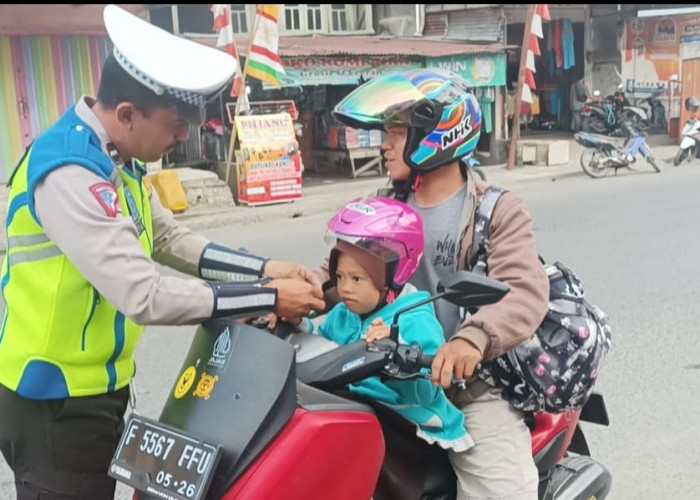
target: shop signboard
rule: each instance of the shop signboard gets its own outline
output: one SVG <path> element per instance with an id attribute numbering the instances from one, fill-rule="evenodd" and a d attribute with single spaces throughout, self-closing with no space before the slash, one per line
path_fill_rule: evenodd
<path id="1" fill-rule="evenodd" d="M 264 115 L 236 116 L 235 121 L 241 148 L 236 151 L 238 202 L 249 205 L 257 205 L 289 201 L 301 198 L 302 176 L 302 164 L 291 116 L 287 113 Z"/>
<path id="2" fill-rule="evenodd" d="M 460 75 L 464 78 L 474 87 L 483 87 L 504 86 L 506 83 L 506 56 L 505 52 L 500 52 L 496 53 L 489 53 L 452 56 L 430 57 L 426 58 L 426 67 L 431 68 L 444 69 Z"/>
<path id="3" fill-rule="evenodd" d="M 401 55 L 385 56 L 350 55 L 346 56 L 334 56 L 318 57 L 314 56 L 300 57 L 286 57 L 282 58 L 286 73 L 281 86 L 322 85 L 356 85 L 361 77 L 366 80 L 391 72 L 408 70 L 422 67 L 421 58 L 413 58 Z M 267 84 L 262 87 L 268 88 Z"/>

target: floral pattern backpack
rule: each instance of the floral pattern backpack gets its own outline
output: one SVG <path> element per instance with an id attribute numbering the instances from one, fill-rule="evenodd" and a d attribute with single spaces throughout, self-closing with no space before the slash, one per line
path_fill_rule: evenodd
<path id="1" fill-rule="evenodd" d="M 540 412 L 557 413 L 582 408 L 591 393 L 602 362 L 609 350 L 611 343 L 611 335 L 607 315 L 598 307 L 586 301 L 580 281 L 571 270 L 559 262 L 545 266 L 550 282 L 550 298 L 548 311 L 536 334 L 500 357 L 482 362 L 478 370 L 478 376 L 491 385 L 503 389 L 502 396 L 515 407 L 527 412 Z M 470 263 L 472 272 L 484 275 L 488 274 L 487 261 L 487 251 L 491 219 L 496 203 L 505 190 L 490 186 L 484 194 L 477 209 Z"/>

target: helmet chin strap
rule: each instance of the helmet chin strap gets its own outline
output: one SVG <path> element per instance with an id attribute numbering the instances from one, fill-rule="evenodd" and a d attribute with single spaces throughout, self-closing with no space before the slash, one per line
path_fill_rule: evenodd
<path id="1" fill-rule="evenodd" d="M 375 307 L 370 311 L 364 314 L 360 315 L 363 320 L 377 312 L 380 309 L 386 305 L 394 303 L 396 299 L 397 293 L 393 288 L 387 287 L 381 298 Z"/>
<path id="2" fill-rule="evenodd" d="M 424 179 L 423 175 L 419 173 L 415 173 L 415 178 L 411 187 L 412 192 L 416 192 L 421 189 Z"/>

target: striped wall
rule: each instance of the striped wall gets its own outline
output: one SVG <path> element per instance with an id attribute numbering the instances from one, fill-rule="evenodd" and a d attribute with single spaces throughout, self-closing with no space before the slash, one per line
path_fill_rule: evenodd
<path id="1" fill-rule="evenodd" d="M 111 48 L 109 39 L 104 36 L 0 36 L 0 181 L 5 182 L 28 144 L 57 120 L 65 110 L 76 102 L 83 95 L 96 95 L 101 67 Z"/>

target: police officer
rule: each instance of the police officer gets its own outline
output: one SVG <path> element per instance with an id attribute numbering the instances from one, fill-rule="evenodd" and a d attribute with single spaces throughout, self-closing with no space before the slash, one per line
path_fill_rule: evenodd
<path id="1" fill-rule="evenodd" d="M 7 225 L 8 247 L 2 270 L 2 290 L 7 306 L 0 334 L 0 448 L 14 474 L 18 499 L 108 499 L 114 496 L 115 483 L 106 473 L 122 431 L 130 383 L 135 373 L 134 352 L 145 325 L 196 324 L 213 317 L 237 315 L 255 316 L 275 312 L 280 315 L 301 316 L 325 308 L 319 281 L 301 264 L 271 260 L 219 245 L 178 225 L 169 211 L 163 208 L 156 192 L 145 188 L 142 161 L 156 161 L 188 137 L 189 122 L 201 126 L 206 102 L 220 93 L 232 79 L 236 63 L 228 54 L 169 34 L 111 4 L 104 9 L 104 22 L 115 48 L 104 64 L 97 100 L 85 96 L 30 146 L 10 179 Z M 161 275 L 155 261 L 197 277 L 187 278 Z"/>

